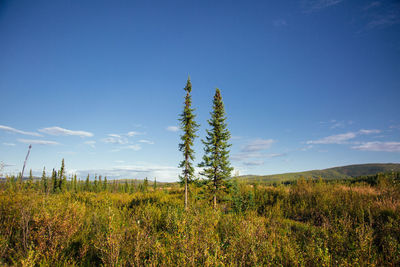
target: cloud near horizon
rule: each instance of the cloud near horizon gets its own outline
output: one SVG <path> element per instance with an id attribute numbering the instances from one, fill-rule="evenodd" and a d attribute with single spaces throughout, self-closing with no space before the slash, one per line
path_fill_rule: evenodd
<path id="1" fill-rule="evenodd" d="M 96 173 L 109 178 L 114 179 L 122 179 L 126 178 L 131 179 L 143 179 L 147 177 L 149 180 L 153 180 L 155 178 L 159 181 L 177 181 L 180 169 L 176 167 L 158 165 L 148 164 L 144 163 L 139 165 L 124 165 L 116 166 L 111 168 L 82 170 L 76 170 L 77 175 L 81 177 L 85 177 L 88 173 L 92 175 Z"/>
<path id="2" fill-rule="evenodd" d="M 359 145 L 354 146 L 350 147 L 355 150 L 369 151 L 373 151 L 390 152 L 400 152 L 400 142 L 381 142 L 377 141 L 375 142 L 369 142 L 363 143 Z"/>
<path id="3" fill-rule="evenodd" d="M 58 135 L 67 136 L 72 136 L 89 137 L 93 137 L 93 133 L 85 131 L 75 131 L 63 128 L 56 126 L 52 127 L 50 127 L 39 129 L 38 131 L 46 134 L 60 136 Z"/>

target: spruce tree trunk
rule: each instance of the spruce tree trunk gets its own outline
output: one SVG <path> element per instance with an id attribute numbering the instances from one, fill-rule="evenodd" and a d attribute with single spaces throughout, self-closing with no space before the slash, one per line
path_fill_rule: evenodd
<path id="1" fill-rule="evenodd" d="M 216 190 L 216 187 L 213 189 L 215 190 L 213 198 L 213 202 L 214 210 L 216 210 L 217 206 Z"/>
<path id="2" fill-rule="evenodd" d="M 216 178 L 215 176 L 214 179 L 214 189 L 213 202 L 214 210 L 216 210 L 217 206 L 217 199 L 216 195 L 217 191 Z"/>
<path id="3" fill-rule="evenodd" d="M 187 178 L 186 176 L 185 183 L 185 210 L 189 209 L 188 208 L 188 183 Z"/>
<path id="4" fill-rule="evenodd" d="M 185 179 L 185 210 L 189 209 L 188 208 L 188 170 L 187 172 L 188 168 L 187 164 L 188 160 L 188 156 L 186 153 L 185 158 L 186 162 Z"/>

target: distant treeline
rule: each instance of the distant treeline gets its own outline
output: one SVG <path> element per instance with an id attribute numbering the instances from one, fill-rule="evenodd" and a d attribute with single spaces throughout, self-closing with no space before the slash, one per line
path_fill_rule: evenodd
<path id="1" fill-rule="evenodd" d="M 152 182 L 147 178 L 140 180 L 134 179 L 108 180 L 107 176 L 97 175 L 97 173 L 91 181 L 89 173 L 85 180 L 78 179 L 76 174 L 67 178 L 65 171 L 64 159 L 63 159 L 59 170 L 52 169 L 51 176 L 48 176 L 44 168 L 41 178 L 34 178 L 32 174 L 32 170 L 27 178 L 22 179 L 21 175 L 15 176 L 7 176 L 4 180 L 3 187 L 8 188 L 11 190 L 26 189 L 38 190 L 46 194 L 50 194 L 66 192 L 102 192 L 104 191 L 118 193 L 116 192 L 124 193 L 145 192 L 149 190 L 149 188 L 154 190 L 161 185 L 167 186 L 171 184 L 157 182 L 156 177 Z"/>

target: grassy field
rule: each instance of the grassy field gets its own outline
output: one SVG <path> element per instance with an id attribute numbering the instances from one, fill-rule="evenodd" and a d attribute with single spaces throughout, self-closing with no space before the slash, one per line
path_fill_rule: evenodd
<path id="1" fill-rule="evenodd" d="M 220 196 L 217 211 L 211 208 L 210 197 L 201 185 L 190 187 L 190 207 L 188 211 L 184 210 L 182 189 L 132 185 L 127 192 L 124 183 L 115 187 L 110 183 L 104 187 L 95 187 L 92 182 L 89 188 L 68 183 L 61 191 L 45 192 L 40 183 L 18 182 L 10 179 L 1 185 L 0 196 L 0 265 L 37 266 L 58 266 L 62 265 L 81 266 L 141 266 L 145 265 L 178 266 L 252 266 L 256 265 L 275 266 L 400 266 L 400 196 L 399 173 L 384 175 L 378 175 L 340 182 L 330 183 L 300 179 L 295 184 L 278 186 L 252 185 L 232 180 L 224 195 Z"/>

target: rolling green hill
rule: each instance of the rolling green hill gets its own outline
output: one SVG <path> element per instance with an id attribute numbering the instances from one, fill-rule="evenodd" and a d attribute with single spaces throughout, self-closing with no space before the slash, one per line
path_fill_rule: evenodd
<path id="1" fill-rule="evenodd" d="M 279 174 L 269 175 L 248 175 L 237 177 L 241 180 L 248 182 L 253 182 L 268 183 L 277 182 L 290 181 L 298 179 L 302 177 L 315 179 L 319 178 L 332 180 L 335 179 L 343 179 L 360 176 L 367 175 L 373 175 L 378 173 L 393 172 L 391 171 L 400 172 L 400 164 L 388 163 L 386 164 L 365 164 L 351 165 L 331 168 L 320 170 L 315 170 L 300 172 Z"/>

